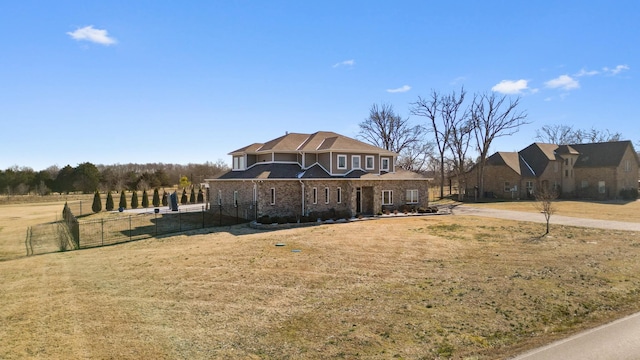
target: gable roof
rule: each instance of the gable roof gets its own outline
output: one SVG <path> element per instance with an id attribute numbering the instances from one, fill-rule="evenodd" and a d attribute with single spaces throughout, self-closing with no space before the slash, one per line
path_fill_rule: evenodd
<path id="1" fill-rule="evenodd" d="M 426 179 L 431 179 L 423 175 L 414 172 L 403 170 L 396 171 L 396 173 L 385 173 L 380 175 L 367 173 L 361 170 L 356 170 L 349 173 L 345 176 L 339 175 L 332 176 L 325 170 L 317 164 L 304 171 L 298 164 L 266 163 L 264 164 L 258 164 L 244 171 L 231 171 L 221 174 L 216 177 L 206 180 L 272 180 L 276 179 L 280 180 L 313 179 L 342 179 L 346 180 L 353 179 L 368 179 L 372 180 L 376 179 L 393 180 Z"/>
<path id="2" fill-rule="evenodd" d="M 580 154 L 576 162 L 575 167 L 614 167 L 620 165 L 625 152 L 630 145 L 633 149 L 631 141 L 619 141 L 615 142 L 592 143 L 586 144 L 576 144 L 570 145 Z"/>
<path id="3" fill-rule="evenodd" d="M 542 143 L 534 143 L 519 152 L 520 157 L 525 161 L 533 176 L 541 175 L 550 161 L 556 160 L 556 148 L 557 150 L 559 145 Z"/>
<path id="4" fill-rule="evenodd" d="M 229 155 L 254 154 L 277 152 L 327 152 L 331 151 L 336 152 L 340 151 L 347 152 L 374 153 L 389 156 L 397 156 L 396 153 L 332 132 L 326 131 L 320 131 L 312 134 L 293 133 L 289 133 L 264 143 L 256 143 L 236 150 L 229 153 Z"/>

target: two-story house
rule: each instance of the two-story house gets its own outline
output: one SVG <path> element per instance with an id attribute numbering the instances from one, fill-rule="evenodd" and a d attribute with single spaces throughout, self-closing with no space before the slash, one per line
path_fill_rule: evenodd
<path id="1" fill-rule="evenodd" d="M 485 165 L 484 186 L 485 196 L 498 198 L 513 199 L 531 198 L 537 188 L 557 189 L 561 197 L 568 197 L 598 199 L 607 199 L 619 197 L 622 190 L 627 190 L 638 186 L 638 174 L 640 163 L 631 141 L 608 142 L 564 145 L 534 143 L 518 152 L 497 152 L 488 158 Z M 467 194 L 472 196 L 474 187 L 479 185 L 479 177 L 475 166 L 467 176 Z"/>
<path id="2" fill-rule="evenodd" d="M 212 209 L 242 207 L 244 212 L 238 215 L 248 219 L 256 219 L 261 216 L 307 216 L 312 213 L 331 211 L 356 215 L 373 215 L 385 210 L 399 209 L 404 205 L 416 208 L 428 206 L 428 178 L 417 173 L 395 168 L 397 154 L 333 132 L 321 131 L 312 134 L 290 133 L 264 143 L 255 143 L 231 152 L 233 169 L 213 179 L 207 179 L 210 205 Z"/>

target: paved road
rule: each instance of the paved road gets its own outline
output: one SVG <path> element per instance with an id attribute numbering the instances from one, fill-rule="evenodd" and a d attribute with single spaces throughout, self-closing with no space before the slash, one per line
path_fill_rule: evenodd
<path id="1" fill-rule="evenodd" d="M 640 313 L 616 321 L 581 333 L 571 337 L 531 351 L 514 358 L 514 360 L 547 360 L 551 359 L 574 360 L 635 360 L 640 359 Z M 469 215 L 545 223 L 546 221 L 542 213 L 532 213 L 482 208 L 461 205 L 452 209 L 453 215 Z M 550 223 L 564 225 L 619 230 L 640 231 L 640 223 L 587 219 L 553 215 L 550 219 Z"/>
<path id="2" fill-rule="evenodd" d="M 542 223 L 547 223 L 543 213 L 534 213 L 483 208 L 461 205 L 452 208 L 453 215 L 468 215 L 498 218 L 511 220 L 537 222 Z M 578 218 L 558 215 L 552 215 L 550 219 L 550 223 L 555 224 L 573 226 L 607 229 L 634 231 L 640 231 L 640 223 L 602 220 Z"/>
<path id="3" fill-rule="evenodd" d="M 514 358 L 514 360 L 547 360 L 551 359 L 574 360 L 635 360 L 640 359 L 640 313 L 639 313 L 581 333 L 571 337 L 534 350 Z"/>

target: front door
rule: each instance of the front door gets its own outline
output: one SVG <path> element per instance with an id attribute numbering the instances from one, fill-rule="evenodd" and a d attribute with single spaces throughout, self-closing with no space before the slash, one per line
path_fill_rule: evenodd
<path id="1" fill-rule="evenodd" d="M 362 214 L 369 215 L 374 215 L 374 191 L 373 187 L 362 187 L 361 204 L 362 202 Z"/>

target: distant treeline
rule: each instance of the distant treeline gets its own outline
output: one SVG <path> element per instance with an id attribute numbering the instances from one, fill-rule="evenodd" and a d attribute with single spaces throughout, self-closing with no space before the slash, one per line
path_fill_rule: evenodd
<path id="1" fill-rule="evenodd" d="M 15 166 L 0 172 L 0 194 L 9 195 L 24 195 L 29 194 L 46 195 L 53 192 L 60 193 L 70 193 L 74 192 L 91 193 L 97 190 L 102 192 L 107 191 L 141 190 L 179 185 L 183 187 L 189 184 L 200 184 L 206 179 L 228 170 L 228 166 L 222 160 L 215 163 L 207 162 L 203 164 L 189 164 L 185 165 L 157 163 L 137 164 L 97 165 L 87 162 L 74 167 L 67 165 L 62 168 L 55 166 L 37 172 L 30 168 Z"/>

